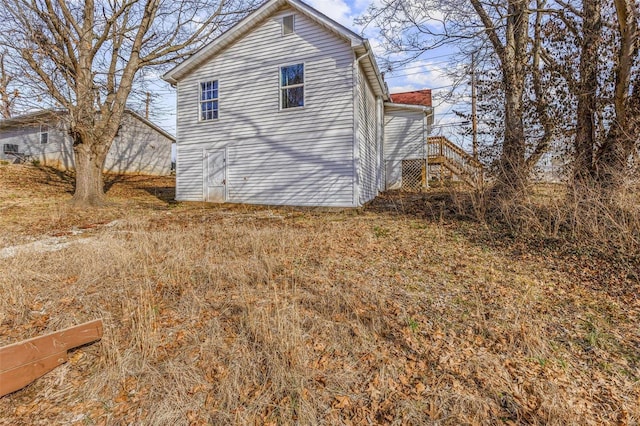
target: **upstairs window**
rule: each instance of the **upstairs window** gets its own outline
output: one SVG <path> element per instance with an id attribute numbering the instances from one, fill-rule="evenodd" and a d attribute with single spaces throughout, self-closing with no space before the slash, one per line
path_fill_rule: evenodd
<path id="1" fill-rule="evenodd" d="M 304 64 L 297 64 L 280 67 L 280 105 L 281 109 L 285 109 L 303 107 L 304 105 Z"/>
<path id="2" fill-rule="evenodd" d="M 282 19 L 282 34 L 285 35 L 291 34 L 295 32 L 295 15 L 287 15 L 289 16 L 284 16 Z"/>
<path id="3" fill-rule="evenodd" d="M 48 142 L 49 130 L 47 125 L 41 125 L 40 128 L 40 134 L 39 132 L 40 138 L 40 143 L 43 144 L 47 144 Z"/>
<path id="4" fill-rule="evenodd" d="M 200 83 L 200 120 L 203 121 L 217 119 L 219 110 L 218 89 L 218 80 L 214 81 L 204 82 Z"/>

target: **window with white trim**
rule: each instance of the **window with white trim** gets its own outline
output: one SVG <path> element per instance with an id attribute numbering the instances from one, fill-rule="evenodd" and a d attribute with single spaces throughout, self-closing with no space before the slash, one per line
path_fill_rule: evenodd
<path id="1" fill-rule="evenodd" d="M 297 64 L 280 67 L 280 108 L 283 109 L 296 108 L 304 106 L 304 64 Z"/>
<path id="2" fill-rule="evenodd" d="M 289 16 L 284 16 L 282 19 L 282 34 L 285 35 L 291 34 L 295 32 L 295 15 L 287 15 Z"/>
<path id="3" fill-rule="evenodd" d="M 46 144 L 48 143 L 49 129 L 47 125 L 41 125 L 39 135 L 41 145 L 42 144 Z"/>
<path id="4" fill-rule="evenodd" d="M 218 80 L 203 82 L 200 83 L 200 120 L 202 121 L 218 119 L 219 110 L 218 87 Z"/>

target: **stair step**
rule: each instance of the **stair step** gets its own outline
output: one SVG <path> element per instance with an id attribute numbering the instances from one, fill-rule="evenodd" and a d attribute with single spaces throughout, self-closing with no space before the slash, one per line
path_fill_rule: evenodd
<path id="1" fill-rule="evenodd" d="M 430 147 L 429 152 L 436 152 L 433 154 L 429 154 L 428 159 L 429 164 L 439 166 L 441 170 L 444 167 L 461 180 L 473 187 L 477 187 L 483 181 L 483 167 L 475 158 L 467 153 L 462 149 L 444 137 L 433 137 L 428 139 L 428 143 Z M 431 147 L 437 148 L 433 151 Z"/>

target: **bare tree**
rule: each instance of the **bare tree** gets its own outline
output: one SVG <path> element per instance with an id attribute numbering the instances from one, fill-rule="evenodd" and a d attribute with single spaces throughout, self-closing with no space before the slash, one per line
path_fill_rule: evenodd
<path id="1" fill-rule="evenodd" d="M 602 44 L 602 35 L 601 0 L 582 0 L 582 29 L 579 33 L 576 29 L 575 36 L 581 41 L 580 46 L 579 77 L 577 84 L 570 85 L 576 93 L 577 100 L 576 121 L 576 132 L 574 144 L 573 178 L 578 187 L 589 183 L 594 176 L 593 161 L 597 138 L 596 132 L 597 124 L 596 119 L 598 98 L 599 60 L 600 49 Z M 579 28 L 575 23 L 570 28 Z"/>
<path id="2" fill-rule="evenodd" d="M 15 88 L 11 88 L 14 77 L 6 67 L 6 63 L 5 59 L 7 56 L 7 51 L 2 51 L 0 54 L 0 117 L 7 119 L 12 116 L 13 105 L 14 105 L 19 96 L 19 91 Z"/>
<path id="3" fill-rule="evenodd" d="M 463 51 L 479 50 L 489 53 L 489 63 L 497 64 L 501 82 L 497 90 L 496 82 L 480 85 L 480 89 L 491 87 L 492 103 L 498 94 L 502 101 L 492 118 L 499 119 L 499 126 L 491 132 L 501 139 L 496 170 L 500 191 L 516 195 L 521 192 L 534 166 L 550 148 L 558 148 L 558 142 L 571 142 L 565 151 L 572 154 L 573 181 L 616 188 L 627 171 L 634 155 L 640 152 L 640 2 L 628 0 L 383 0 L 370 9 L 364 21 L 374 21 L 382 28 L 381 34 L 387 41 L 385 46 L 390 56 L 403 51 L 407 60 L 446 43 Z"/>
<path id="4" fill-rule="evenodd" d="M 572 167 L 574 188 L 597 186 L 615 191 L 622 183 L 629 170 L 630 160 L 640 145 L 640 130 L 638 126 L 640 118 L 639 98 L 635 94 L 640 93 L 640 58 L 638 54 L 640 35 L 638 31 L 639 6 L 631 1 L 621 0 L 584 0 L 576 1 L 554 0 L 555 10 L 547 24 L 560 36 L 550 37 L 545 41 L 545 64 L 563 77 L 565 84 L 556 88 L 556 95 L 565 92 L 569 95 L 563 102 L 567 122 L 573 123 L 573 162 Z"/>
<path id="5" fill-rule="evenodd" d="M 542 67 L 540 42 L 531 42 L 535 37 L 542 38 L 541 25 L 544 2 L 525 0 L 385 0 L 378 6 L 372 6 L 364 20 L 374 21 L 383 28 L 381 32 L 387 41 L 386 48 L 391 52 L 404 51 L 412 58 L 433 48 L 448 44 L 464 51 L 484 51 L 491 57 L 489 61 L 498 65 L 501 82 L 502 103 L 501 148 L 497 167 L 498 179 L 497 192 L 508 196 L 521 194 L 532 168 L 548 148 L 554 130 L 553 121 L 545 109 L 548 104 L 544 82 L 540 68 Z M 529 138 L 526 132 L 526 111 L 535 114 L 542 137 Z M 526 96 L 534 96 L 538 101 L 540 108 L 527 109 Z M 533 95 L 526 93 L 529 86 Z M 531 19 L 535 10 L 536 20 Z"/>
<path id="6" fill-rule="evenodd" d="M 524 186 L 527 176 L 525 168 L 526 158 L 524 123 L 524 94 L 527 71 L 529 32 L 529 8 L 528 1 L 520 0 L 510 0 L 487 5 L 479 0 L 471 0 L 471 4 L 480 18 L 487 36 L 500 62 L 505 94 L 504 103 L 505 116 L 504 121 L 504 138 L 500 168 L 501 175 L 499 180 L 502 188 L 517 192 Z"/>
<path id="7" fill-rule="evenodd" d="M 614 91 L 613 102 L 615 117 L 606 139 L 596 154 L 595 167 L 599 182 L 608 188 L 616 190 L 621 184 L 620 177 L 624 175 L 624 170 L 629 159 L 640 145 L 639 113 L 640 109 L 638 96 L 640 81 L 640 60 L 639 56 L 640 48 L 640 6 L 635 0 L 614 0 L 615 18 L 612 25 L 618 39 L 616 60 L 614 66 Z M 634 68 L 636 72 L 635 87 L 633 87 L 633 74 Z"/>
<path id="8" fill-rule="evenodd" d="M 71 2 L 63 0 L 5 0 L 0 16 L 4 23 L 3 41 L 19 54 L 27 75 L 69 113 L 69 132 L 73 141 L 76 171 L 76 185 L 72 203 L 79 205 L 101 205 L 105 200 L 102 170 L 108 151 L 117 132 L 129 97 L 143 68 L 160 66 L 187 56 L 246 14 L 254 6 L 255 0 L 86 0 L 82 2 Z"/>

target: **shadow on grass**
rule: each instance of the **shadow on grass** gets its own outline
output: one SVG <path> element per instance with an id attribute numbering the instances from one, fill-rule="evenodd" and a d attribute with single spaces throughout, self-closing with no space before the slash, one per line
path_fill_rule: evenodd
<path id="1" fill-rule="evenodd" d="M 474 205 L 473 193 L 441 188 L 421 193 L 412 193 L 397 191 L 389 191 L 382 194 L 366 206 L 365 210 L 379 214 L 414 220 L 422 220 L 451 230 L 476 246 L 506 253 L 516 260 L 524 257 L 535 256 L 545 260 L 551 268 L 560 269 L 572 274 L 584 286 L 613 293 L 626 294 L 640 290 L 640 253 L 622 250 L 585 238 L 578 238 L 565 229 L 554 235 L 536 228 L 519 231 L 514 224 L 505 223 L 497 215 L 488 210 L 479 213 Z M 538 212 L 527 210 L 528 214 L 537 214 L 536 220 L 543 222 L 547 220 L 544 208 Z"/>
<path id="2" fill-rule="evenodd" d="M 179 203 L 175 200 L 175 187 L 163 186 L 154 186 L 150 187 L 140 187 L 136 188 L 146 191 L 149 194 L 168 204 L 175 204 Z"/>
<path id="3" fill-rule="evenodd" d="M 60 185 L 64 187 L 66 193 L 73 194 L 75 190 L 75 173 L 72 171 L 67 171 L 58 169 L 51 166 L 45 166 L 41 165 L 39 166 L 35 166 L 36 169 L 43 173 L 43 175 L 40 182 L 46 185 Z"/>
<path id="4" fill-rule="evenodd" d="M 104 190 L 105 194 L 108 193 L 111 188 L 116 184 L 128 181 L 131 176 L 127 175 L 113 174 L 105 174 L 104 177 Z"/>
<path id="5" fill-rule="evenodd" d="M 166 176 L 137 175 L 131 174 L 118 174 L 104 173 L 104 190 L 107 195 L 114 190 L 116 186 L 123 190 L 143 191 L 163 202 L 169 204 L 176 204 L 175 197 L 175 185 L 170 185 Z M 74 170 L 63 170 L 50 166 L 40 165 L 34 167 L 40 172 L 39 183 L 46 185 L 61 187 L 65 193 L 73 195 L 75 191 L 75 182 L 76 176 Z"/>
<path id="6" fill-rule="evenodd" d="M 52 166 L 38 165 L 34 167 L 43 173 L 43 178 L 39 181 L 44 184 L 49 185 L 57 183 L 62 184 L 67 187 L 65 192 L 71 194 L 75 192 L 76 175 L 74 170 L 62 170 Z M 104 174 L 104 190 L 106 194 L 115 184 L 127 181 L 127 176 L 122 175 Z"/>
<path id="7" fill-rule="evenodd" d="M 432 222 L 455 221 L 475 221 L 471 204 L 471 195 L 464 192 L 455 193 L 455 201 L 451 191 L 445 188 L 441 188 L 422 192 L 406 192 L 397 190 L 384 192 L 365 206 L 364 210 L 376 213 L 416 219 L 423 219 Z"/>

